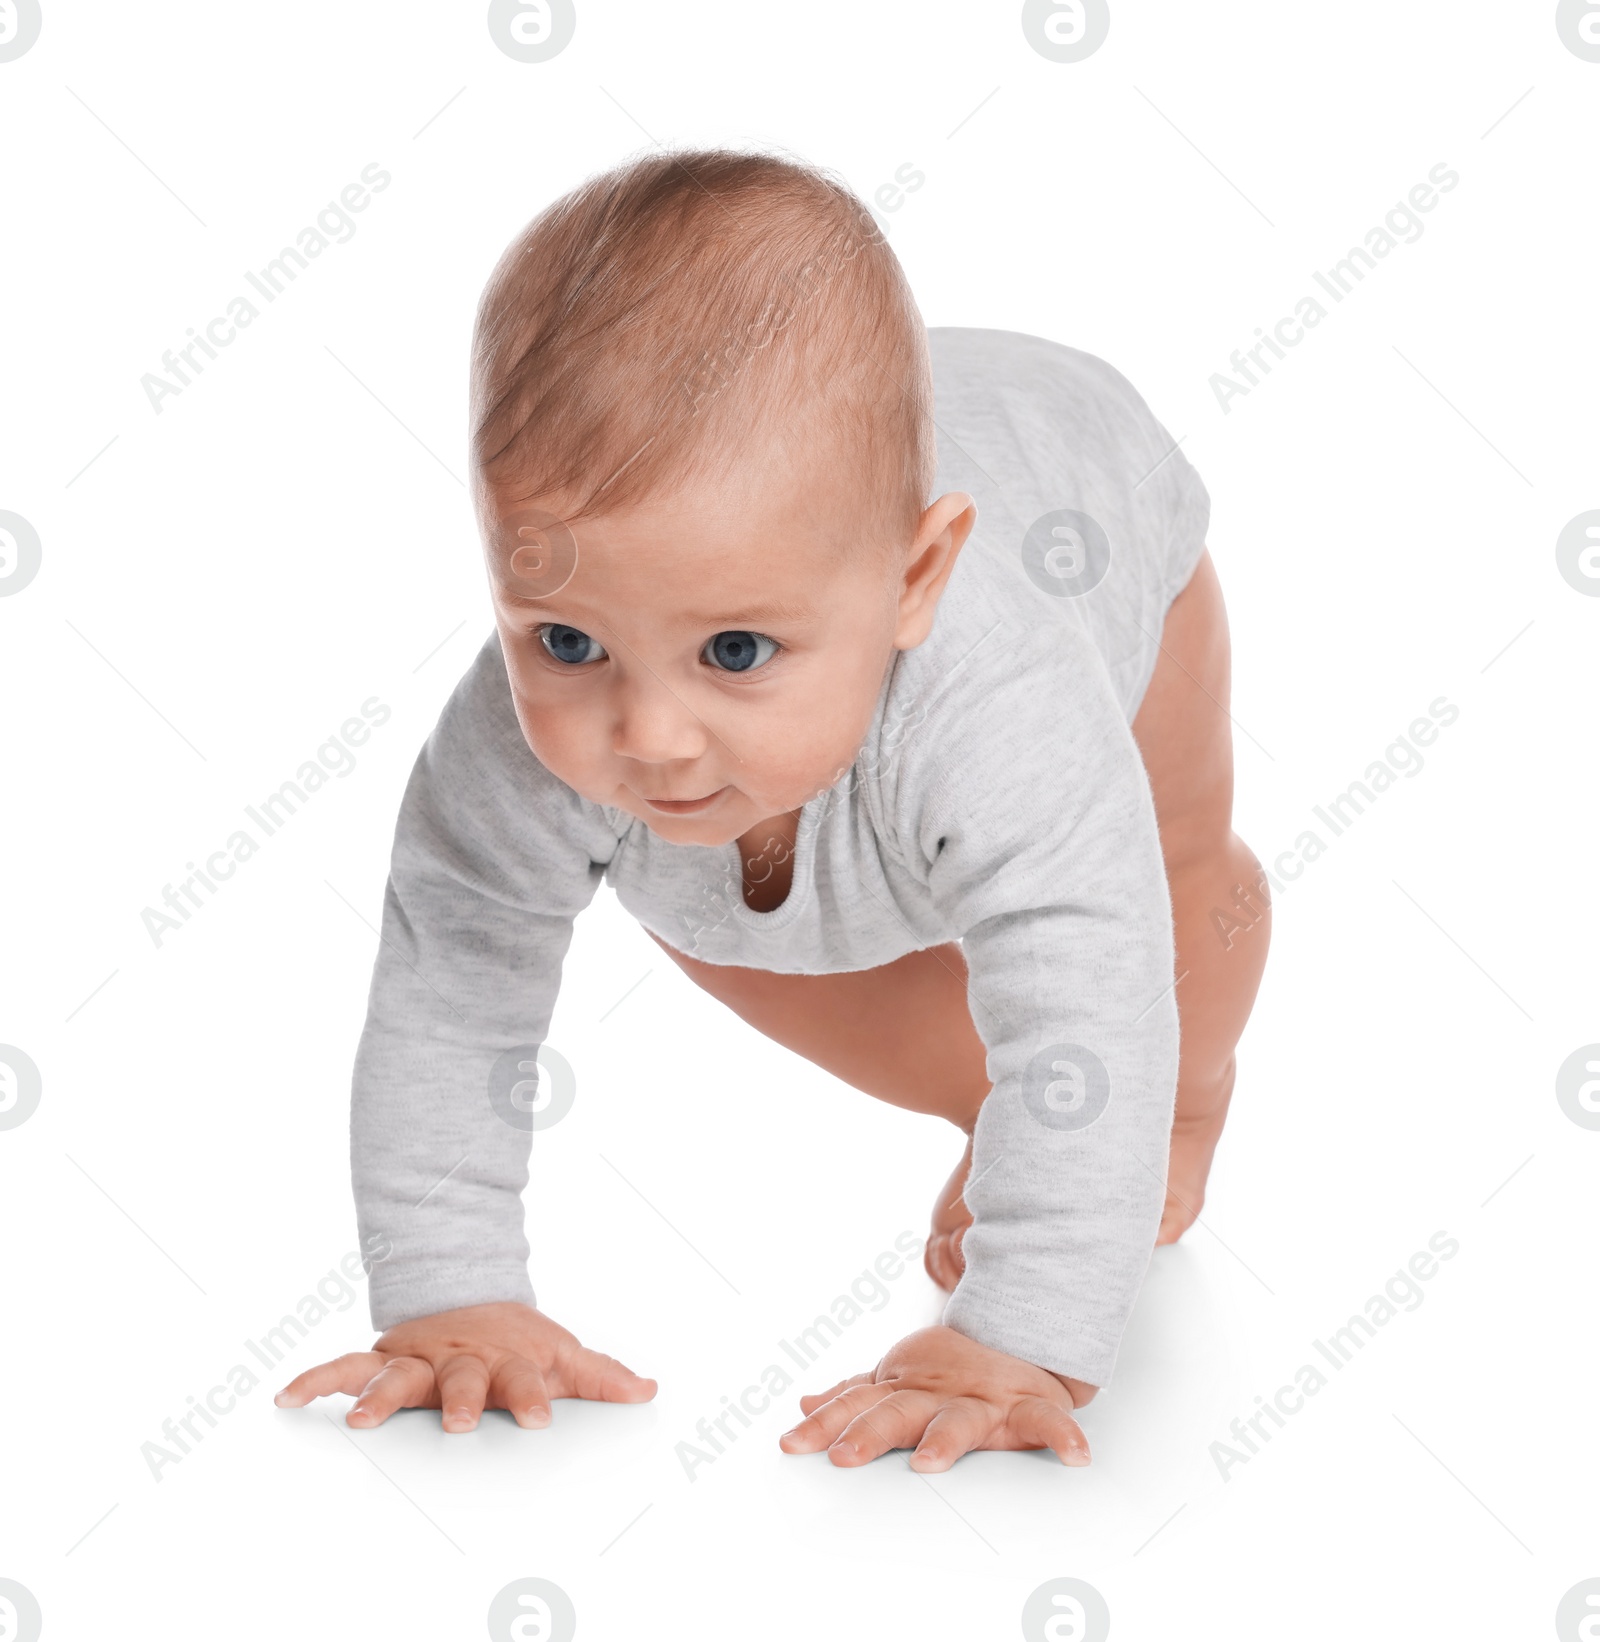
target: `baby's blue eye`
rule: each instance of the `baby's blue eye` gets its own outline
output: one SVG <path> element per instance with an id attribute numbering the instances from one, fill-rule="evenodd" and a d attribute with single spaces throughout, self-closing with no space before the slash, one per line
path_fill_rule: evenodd
<path id="1" fill-rule="evenodd" d="M 545 624 L 539 630 L 539 636 L 549 655 L 562 662 L 577 665 L 604 658 L 607 653 L 597 641 L 576 628 L 561 624 Z"/>
<path id="2" fill-rule="evenodd" d="M 763 635 L 746 631 L 726 631 L 714 635 L 708 642 L 702 654 L 713 666 L 732 672 L 743 672 L 765 664 L 778 650 L 776 642 Z"/>

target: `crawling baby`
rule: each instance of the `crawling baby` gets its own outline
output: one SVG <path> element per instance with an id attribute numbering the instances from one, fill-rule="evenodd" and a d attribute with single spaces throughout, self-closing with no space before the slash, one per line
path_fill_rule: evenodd
<path id="1" fill-rule="evenodd" d="M 574 921 L 602 882 L 692 979 L 761 1031 L 870 1095 L 953 1122 L 967 1146 L 935 1206 L 924 1263 L 949 1296 L 941 1322 L 906 1337 L 875 1366 L 809 1398 L 781 1446 L 851 1466 L 906 1447 L 917 1470 L 942 1471 L 968 1450 L 1049 1448 L 1068 1465 L 1089 1460 L 1074 1411 L 1107 1382 L 1154 1244 L 1176 1240 L 1196 1217 L 1234 1082 L 1234 1050 L 1261 978 L 1270 924 L 1258 863 L 1233 832 L 1228 638 L 1201 481 L 1126 379 L 1095 356 L 1017 332 L 925 328 L 899 263 L 862 203 L 827 173 L 774 156 L 715 150 L 656 154 L 591 180 L 543 212 L 505 253 L 481 301 L 472 357 L 473 480 L 497 623 L 420 753 L 399 814 L 376 967 L 354 1078 L 352 1162 L 360 1232 L 393 1248 L 370 1277 L 375 1346 L 300 1374 L 278 1403 L 352 1394 L 351 1426 L 373 1426 L 404 1406 L 440 1407 L 446 1431 L 472 1430 L 486 1406 L 543 1427 L 556 1397 L 645 1401 L 656 1384 L 585 1345 L 534 1306 L 520 1195 L 529 1178 L 531 1084 Z"/>

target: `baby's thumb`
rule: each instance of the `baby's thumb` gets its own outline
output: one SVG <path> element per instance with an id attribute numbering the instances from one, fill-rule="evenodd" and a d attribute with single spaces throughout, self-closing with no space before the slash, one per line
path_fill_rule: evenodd
<path id="1" fill-rule="evenodd" d="M 569 1367 L 568 1377 L 577 1396 L 584 1399 L 631 1403 L 652 1400 L 658 1388 L 655 1380 L 641 1376 L 613 1357 L 580 1347 Z"/>

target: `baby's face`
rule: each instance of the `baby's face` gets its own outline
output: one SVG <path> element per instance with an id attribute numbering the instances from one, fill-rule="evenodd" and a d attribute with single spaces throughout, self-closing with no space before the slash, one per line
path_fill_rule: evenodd
<path id="1" fill-rule="evenodd" d="M 921 642 L 975 512 L 969 496 L 947 495 L 926 511 L 916 541 L 900 546 L 858 540 L 838 495 L 777 459 L 747 468 L 739 481 L 691 487 L 670 498 L 576 522 L 570 535 L 538 526 L 562 515 L 558 499 L 518 500 L 480 482 L 479 500 L 497 620 L 519 721 L 531 751 L 562 781 L 593 803 L 625 810 L 671 842 L 721 846 L 829 788 L 851 766 L 868 726 L 893 653 Z"/>

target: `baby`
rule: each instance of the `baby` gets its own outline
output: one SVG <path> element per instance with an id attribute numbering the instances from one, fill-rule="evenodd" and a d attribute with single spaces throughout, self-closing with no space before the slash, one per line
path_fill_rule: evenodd
<path id="1" fill-rule="evenodd" d="M 1258 863 L 1233 832 L 1228 640 L 1201 481 L 1124 377 L 1093 356 L 1016 332 L 925 328 L 897 260 L 859 199 L 824 172 L 766 155 L 702 150 L 653 156 L 593 180 L 544 211 L 503 256 L 481 301 L 471 375 L 475 490 L 497 623 L 419 756 L 400 811 L 369 1011 L 355 1067 L 351 1154 L 360 1232 L 393 1248 L 370 1272 L 376 1346 L 304 1372 L 277 1397 L 287 1407 L 335 1392 L 357 1396 L 348 1424 L 371 1427 L 402 1406 L 440 1407 L 446 1431 L 472 1430 L 486 1406 L 543 1427 L 555 1397 L 645 1401 L 656 1387 L 535 1310 L 522 1217 L 540 1054 L 574 920 L 603 882 L 689 976 L 758 1029 L 868 1094 L 957 1124 L 967 1149 L 936 1205 L 924 1263 L 949 1296 L 940 1325 L 917 1330 L 868 1370 L 810 1398 L 781 1446 L 851 1465 L 906 1447 L 917 1470 L 941 1471 L 970 1449 L 1050 1448 L 1067 1464 L 1088 1463 L 1074 1411 L 1107 1382 L 1154 1243 L 1174 1241 L 1195 1220 L 1234 1082 L 1234 1052 L 1265 961 L 1269 921 Z"/>

